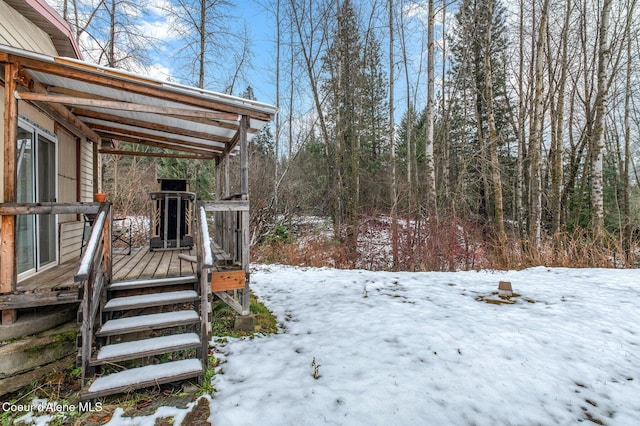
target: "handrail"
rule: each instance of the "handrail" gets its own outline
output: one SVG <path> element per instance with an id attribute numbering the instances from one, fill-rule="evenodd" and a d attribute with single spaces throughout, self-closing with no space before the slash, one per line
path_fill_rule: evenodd
<path id="1" fill-rule="evenodd" d="M 75 282 L 85 281 L 89 275 L 91 264 L 97 250 L 105 222 L 108 216 L 109 204 L 103 204 L 100 208 L 96 219 L 94 222 L 86 248 L 83 256 L 82 256 L 79 268 L 74 278 Z"/>
<path id="2" fill-rule="evenodd" d="M 41 202 L 39 203 L 0 203 L 0 215 L 19 215 L 42 214 L 96 214 L 99 210 L 102 204 L 95 202 L 58 203 L 50 202 Z"/>
<path id="3" fill-rule="evenodd" d="M 200 237 L 202 246 L 203 254 L 203 268 L 209 268 L 213 267 L 213 255 L 211 249 L 210 239 L 205 209 L 203 205 L 199 206 L 200 226 L 200 230 L 201 234 Z"/>
<path id="4" fill-rule="evenodd" d="M 207 212 L 228 212 L 245 211 L 249 211 L 249 200 L 242 200 L 234 199 L 232 200 L 204 201 L 200 202 Z"/>

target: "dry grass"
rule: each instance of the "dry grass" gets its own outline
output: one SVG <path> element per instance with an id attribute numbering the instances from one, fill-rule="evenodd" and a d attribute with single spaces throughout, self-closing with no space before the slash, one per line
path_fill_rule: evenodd
<path id="1" fill-rule="evenodd" d="M 357 266 L 371 270 L 442 271 L 490 269 L 521 269 L 534 266 L 565 267 L 590 267 L 615 268 L 636 266 L 635 253 L 640 253 L 637 242 L 625 252 L 622 242 L 615 237 L 609 235 L 599 239 L 594 238 L 588 230 L 579 230 L 572 232 L 558 232 L 554 235 L 544 234 L 539 245 L 535 245 L 512 234 L 503 249 L 492 240 L 490 231 L 475 223 L 463 222 L 453 217 L 436 221 L 401 220 L 397 226 L 398 239 L 395 266 L 393 260 L 391 238 L 391 224 L 388 218 L 371 217 L 362 219 L 361 224 L 358 258 L 350 258 L 349 251 L 325 234 L 316 232 L 309 228 L 297 233 L 291 242 L 276 241 L 252 248 L 252 261 L 263 263 L 279 263 L 299 266 L 349 268 Z"/>

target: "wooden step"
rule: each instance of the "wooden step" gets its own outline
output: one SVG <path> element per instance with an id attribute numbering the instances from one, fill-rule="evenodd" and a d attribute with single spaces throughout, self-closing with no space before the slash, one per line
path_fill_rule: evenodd
<path id="1" fill-rule="evenodd" d="M 107 321 L 95 335 L 102 337 L 130 333 L 156 330 L 164 328 L 181 326 L 200 323 L 200 318 L 197 311 L 191 310 L 178 311 L 154 314 L 142 315 L 111 320 Z"/>
<path id="2" fill-rule="evenodd" d="M 163 354 L 197 347 L 201 344 L 200 337 L 194 333 L 184 333 L 175 335 L 165 336 L 107 345 L 101 348 L 96 357 L 91 363 L 94 366 L 106 363 L 110 363 Z"/>
<path id="3" fill-rule="evenodd" d="M 189 276 L 148 279 L 131 280 L 116 282 L 112 283 L 109 287 L 109 290 L 115 291 L 136 289 L 157 287 L 173 285 L 188 284 L 197 282 L 198 278 L 196 275 L 189 275 Z"/>
<path id="4" fill-rule="evenodd" d="M 200 359 L 186 359 L 171 362 L 145 366 L 126 370 L 98 378 L 92 383 L 87 391 L 82 393 L 81 399 L 86 400 L 119 393 L 129 392 L 133 390 L 168 383 L 180 381 L 191 378 L 200 376 L 204 373 Z"/>
<path id="5" fill-rule="evenodd" d="M 132 296 L 120 297 L 113 298 L 106 303 L 102 312 L 109 312 L 150 307 L 191 302 L 199 299 L 197 292 L 192 290 L 185 290 L 181 291 L 174 291 Z"/>

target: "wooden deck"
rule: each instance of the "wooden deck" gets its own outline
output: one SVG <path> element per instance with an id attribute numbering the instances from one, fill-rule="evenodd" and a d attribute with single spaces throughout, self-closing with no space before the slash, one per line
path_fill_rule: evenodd
<path id="1" fill-rule="evenodd" d="M 0 296 L 0 307 L 7 309 L 7 303 L 18 309 L 23 307 L 27 304 L 43 305 L 73 303 L 77 301 L 78 289 L 78 283 L 73 281 L 79 265 L 79 258 L 48 269 L 39 274 L 19 282 L 17 286 L 17 292 L 20 297 L 13 295 Z M 134 248 L 130 255 L 122 254 L 115 249 L 113 255 L 113 282 L 117 281 L 172 277 L 196 274 L 196 264 L 180 258 L 180 254 L 196 256 L 196 249 L 153 251 L 146 248 Z"/>
<path id="2" fill-rule="evenodd" d="M 190 275 L 194 275 L 197 273 L 195 264 L 180 258 L 180 254 L 195 256 L 197 250 L 177 250 L 151 251 L 147 248 L 141 248 L 137 249 L 133 249 L 131 255 L 114 255 L 113 270 L 113 281 L 133 280 L 147 278 L 163 278 Z"/>

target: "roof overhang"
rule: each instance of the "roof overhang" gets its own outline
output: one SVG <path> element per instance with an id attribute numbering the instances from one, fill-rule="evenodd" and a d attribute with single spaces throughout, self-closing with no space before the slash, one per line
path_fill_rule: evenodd
<path id="1" fill-rule="evenodd" d="M 67 58 L 46 56 L 0 45 L 0 63 L 12 63 L 17 65 L 18 91 L 14 94 L 17 98 L 34 104 L 68 126 L 76 134 L 80 133 L 97 143 L 113 140 L 152 146 L 157 148 L 185 153 L 191 156 L 206 158 L 220 157 L 233 153 L 239 140 L 241 122 L 246 122 L 246 133 L 249 140 L 261 130 L 274 117 L 276 110 L 273 106 L 241 98 L 152 79 L 147 77 Z"/>
<path id="2" fill-rule="evenodd" d="M 9 5 L 44 31 L 50 36 L 58 55 L 63 56 L 82 59 L 82 56 L 71 29 L 67 22 L 44 0 L 3 0 Z"/>

